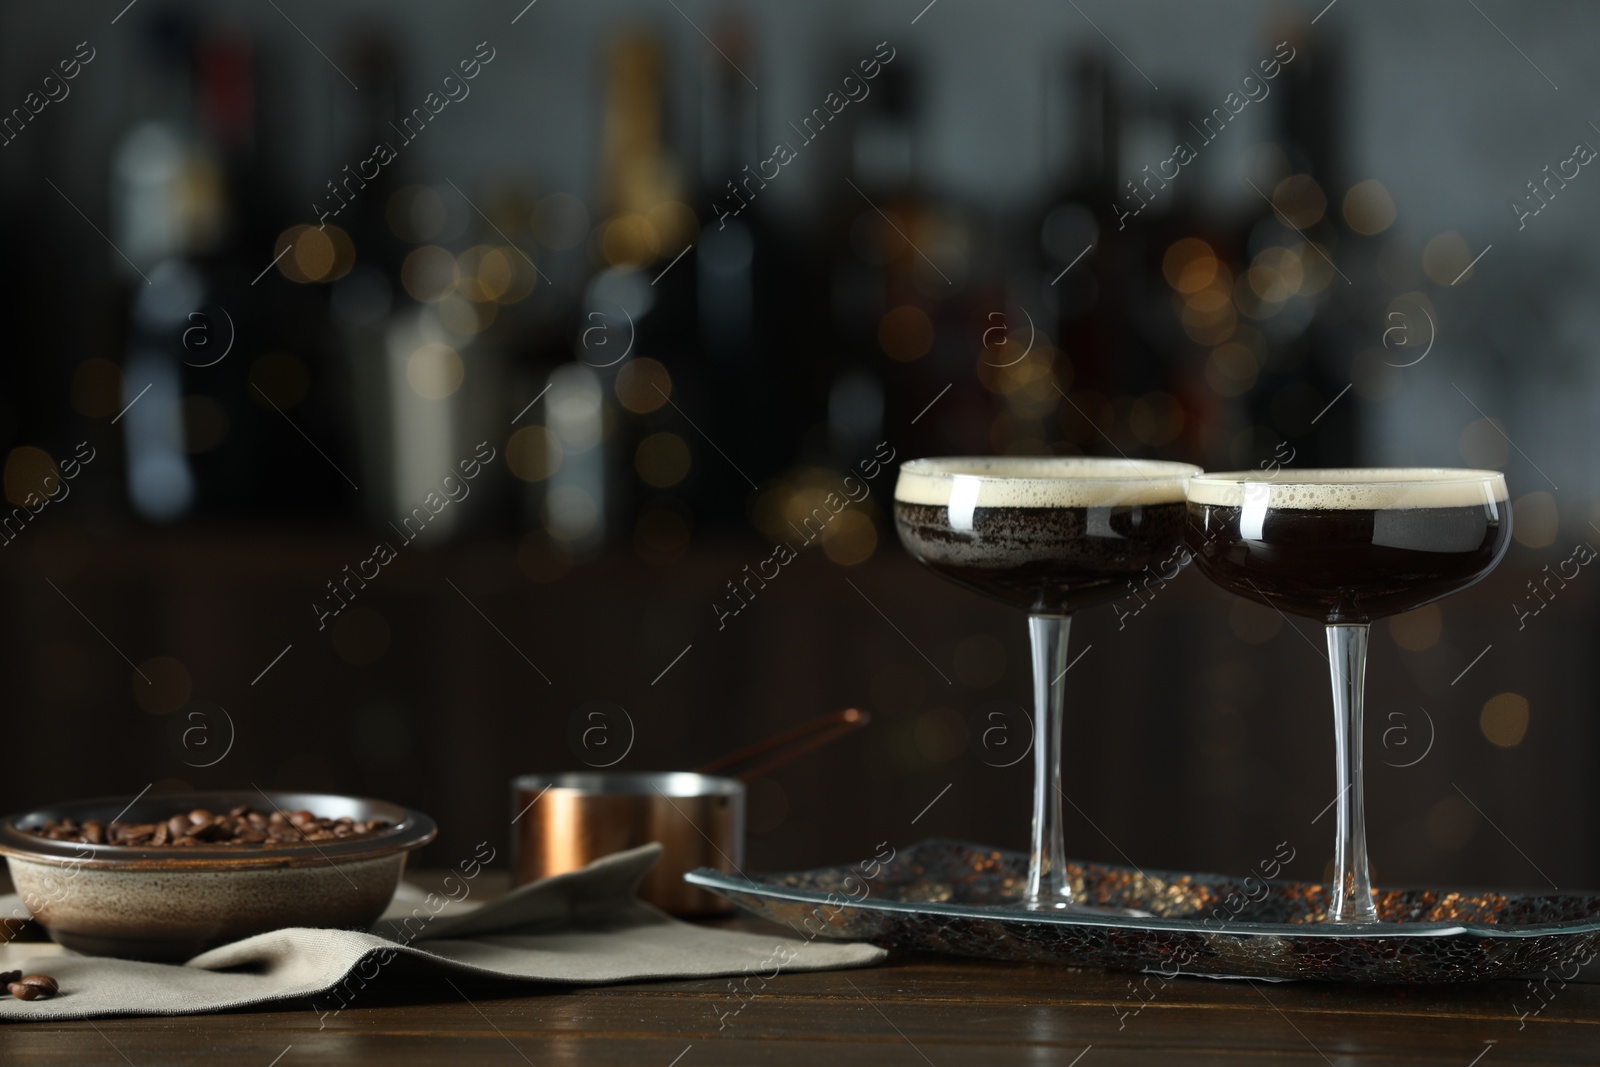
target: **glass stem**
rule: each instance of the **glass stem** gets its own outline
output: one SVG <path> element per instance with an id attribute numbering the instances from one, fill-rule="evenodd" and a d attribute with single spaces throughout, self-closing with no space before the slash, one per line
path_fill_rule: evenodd
<path id="1" fill-rule="evenodd" d="M 1032 649 L 1035 711 L 1034 738 L 1035 789 L 1034 794 L 1029 878 L 1024 905 L 1033 910 L 1067 908 L 1073 904 L 1072 889 L 1066 877 L 1062 824 L 1061 747 L 1063 720 L 1062 676 L 1066 670 L 1070 615 L 1029 615 L 1029 626 Z"/>
<path id="2" fill-rule="evenodd" d="M 1336 842 L 1334 878 L 1326 921 L 1342 923 L 1377 921 L 1369 874 L 1363 800 L 1363 732 L 1364 686 L 1369 626 L 1361 625 L 1327 625 L 1326 630 L 1333 695 L 1337 757 Z"/>

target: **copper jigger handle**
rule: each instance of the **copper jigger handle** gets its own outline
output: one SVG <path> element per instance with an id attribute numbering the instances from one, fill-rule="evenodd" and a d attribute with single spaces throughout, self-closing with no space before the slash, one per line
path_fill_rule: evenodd
<path id="1" fill-rule="evenodd" d="M 695 770 L 702 774 L 716 774 L 767 755 L 775 750 L 789 749 L 736 775 L 741 782 L 749 782 L 800 756 L 864 726 L 870 722 L 870 715 L 861 709 L 849 708 L 816 718 L 783 733 L 702 765 Z"/>

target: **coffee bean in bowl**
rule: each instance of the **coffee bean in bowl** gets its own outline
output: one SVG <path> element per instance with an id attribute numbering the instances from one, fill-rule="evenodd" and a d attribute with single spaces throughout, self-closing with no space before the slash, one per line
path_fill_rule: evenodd
<path id="1" fill-rule="evenodd" d="M 214 946 L 284 927 L 366 928 L 389 904 L 403 871 L 407 853 L 431 841 L 436 831 L 433 821 L 421 813 L 388 802 L 328 794 L 234 792 L 112 798 L 60 804 L 0 820 L 0 847 L 23 905 L 58 944 L 80 952 L 154 961 L 183 961 Z"/>
<path id="2" fill-rule="evenodd" d="M 261 812 L 241 804 L 220 815 L 200 807 L 153 822 L 134 822 L 116 818 L 107 824 L 97 819 L 86 819 L 81 825 L 73 819 L 47 820 L 27 831 L 50 840 L 132 847 L 258 846 L 267 847 L 363 837 L 386 829 L 392 824 L 382 819 L 331 818 L 314 816 L 307 810 Z"/>

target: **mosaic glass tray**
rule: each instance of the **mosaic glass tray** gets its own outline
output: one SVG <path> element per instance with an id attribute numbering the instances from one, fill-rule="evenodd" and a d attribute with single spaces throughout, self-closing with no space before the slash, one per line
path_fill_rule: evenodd
<path id="1" fill-rule="evenodd" d="M 1079 902 L 1108 909 L 1138 909 L 1149 917 L 1111 913 L 1034 913 L 1016 907 L 1028 869 L 1026 855 L 956 841 L 931 840 L 854 865 L 761 876 L 754 880 L 702 867 L 685 878 L 764 918 L 788 925 L 804 938 L 857 939 L 909 950 L 988 958 L 1215 976 L 1355 982 L 1455 982 L 1507 978 L 1587 964 L 1600 950 L 1600 894 L 1533 895 L 1507 892 L 1389 889 L 1375 891 L 1378 923 L 1336 926 L 1320 923 L 1326 909 L 1326 887 L 1320 884 L 1161 871 L 1069 862 L 1068 869 Z"/>

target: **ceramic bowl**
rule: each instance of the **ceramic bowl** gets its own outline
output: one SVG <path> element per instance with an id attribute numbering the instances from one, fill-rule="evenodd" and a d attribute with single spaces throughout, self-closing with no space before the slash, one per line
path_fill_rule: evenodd
<path id="1" fill-rule="evenodd" d="M 435 837 L 436 825 L 427 815 L 387 802 L 347 796 L 308 793 L 240 791 L 95 799 L 54 805 L 0 820 L 0 847 L 23 905 L 58 944 L 82 953 L 155 961 L 182 961 L 218 945 L 283 927 L 365 928 L 375 922 L 392 899 L 409 853 Z M 262 811 L 304 809 L 319 817 L 389 821 L 390 827 L 362 838 L 276 846 L 126 847 L 50 840 L 26 831 L 47 821 L 68 818 L 151 822 L 199 808 L 223 813 L 240 804 Z"/>

